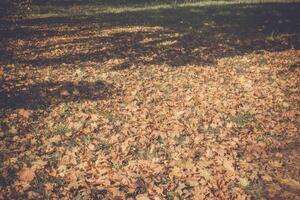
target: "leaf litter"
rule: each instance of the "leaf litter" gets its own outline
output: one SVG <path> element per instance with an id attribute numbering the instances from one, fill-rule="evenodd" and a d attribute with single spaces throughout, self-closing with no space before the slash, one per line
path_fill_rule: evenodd
<path id="1" fill-rule="evenodd" d="M 226 199 L 277 198 L 294 199 L 299 197 L 299 130 L 300 126 L 299 93 L 300 69 L 296 68 L 290 71 L 289 67 L 299 60 L 300 53 L 297 49 L 278 52 L 251 53 L 241 56 L 220 58 L 214 67 L 195 64 L 174 68 L 166 64 L 147 64 L 143 63 L 119 70 L 113 70 L 114 66 L 125 62 L 120 59 L 78 63 L 73 66 L 67 63 L 58 67 L 45 66 L 41 69 L 30 66 L 14 70 L 18 63 L 1 66 L 1 78 L 5 83 L 1 90 L 2 100 L 10 100 L 17 92 L 24 101 L 1 105 L 1 157 L 1 198 L 96 199 Z M 34 44 L 41 47 L 51 43 L 58 45 L 62 42 L 77 39 L 70 36 L 54 36 L 45 40 L 23 41 L 22 46 L 28 45 L 28 52 Z M 132 27 L 107 30 L 93 34 L 107 35 L 127 32 L 137 34 L 145 29 L 154 32 L 162 28 L 156 27 Z M 68 53 L 65 48 L 36 54 L 31 58 L 60 56 Z M 39 84 L 50 81 L 59 83 L 38 88 Z M 82 52 L 85 47 L 79 44 L 72 50 Z M 44 98 L 37 100 L 42 92 L 45 90 Z M 94 86 L 101 82 L 100 86 Z"/>

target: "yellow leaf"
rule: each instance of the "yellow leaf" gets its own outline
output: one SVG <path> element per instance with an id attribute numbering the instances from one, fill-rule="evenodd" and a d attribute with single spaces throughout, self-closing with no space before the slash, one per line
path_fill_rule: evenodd
<path id="1" fill-rule="evenodd" d="M 209 179 L 211 175 L 207 169 L 199 169 L 200 174 L 203 178 L 204 177 L 205 180 L 209 180 Z"/>
<path id="2" fill-rule="evenodd" d="M 291 178 L 286 178 L 282 179 L 278 179 L 281 184 L 285 185 L 291 189 L 297 191 L 299 190 L 300 186 L 300 182 Z"/>
<path id="3" fill-rule="evenodd" d="M 282 104 L 284 108 L 286 108 L 290 107 L 290 104 L 287 102 L 283 102 L 283 104 Z"/>
<path id="4" fill-rule="evenodd" d="M 195 165 L 194 164 L 191 160 L 188 160 L 188 161 L 181 163 L 180 166 L 182 168 L 190 170 L 194 168 Z"/>
<path id="5" fill-rule="evenodd" d="M 267 182 L 271 182 L 272 181 L 272 177 L 268 175 L 264 175 L 263 177 L 262 175 L 262 179 Z"/>
<path id="6" fill-rule="evenodd" d="M 72 136 L 72 132 L 67 132 L 66 131 L 65 136 L 70 137 Z"/>
<path id="7" fill-rule="evenodd" d="M 44 167 L 47 163 L 46 161 L 40 160 L 36 160 L 38 161 L 34 161 L 32 164 L 32 169 L 36 169 L 34 170 L 39 169 L 40 169 Z"/>
<path id="8" fill-rule="evenodd" d="M 276 160 L 274 161 L 270 161 L 270 165 L 274 167 L 274 168 L 278 168 L 282 166 L 282 163 Z"/>
<path id="9" fill-rule="evenodd" d="M 239 181 L 242 186 L 245 187 L 249 185 L 249 182 L 247 178 L 240 178 Z"/>
<path id="10" fill-rule="evenodd" d="M 180 168 L 176 166 L 174 167 L 173 168 L 170 174 L 171 175 L 172 175 L 176 177 L 181 177 L 182 173 Z"/>

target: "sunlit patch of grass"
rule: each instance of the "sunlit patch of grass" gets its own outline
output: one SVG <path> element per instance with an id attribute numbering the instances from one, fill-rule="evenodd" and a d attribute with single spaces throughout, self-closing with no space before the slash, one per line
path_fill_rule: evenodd
<path id="1" fill-rule="evenodd" d="M 71 149 L 72 148 L 78 145 L 77 141 L 75 137 L 70 137 L 69 139 L 64 142 L 64 144 L 66 147 Z"/>
<path id="2" fill-rule="evenodd" d="M 276 75 L 272 74 L 269 74 L 268 77 L 268 81 L 272 83 L 276 80 L 277 76 L 276 78 Z"/>
<path id="3" fill-rule="evenodd" d="M 248 186 L 244 188 L 244 190 L 247 194 L 251 196 L 251 199 L 259 200 L 264 199 L 266 199 L 267 194 L 266 193 L 265 187 L 264 187 L 263 183 L 258 181 L 259 182 L 251 182 Z"/>
<path id="4" fill-rule="evenodd" d="M 242 62 L 241 62 L 236 65 L 235 66 L 236 72 L 239 74 L 244 74 L 249 68 L 250 67 L 248 63 Z"/>
<path id="5" fill-rule="evenodd" d="M 25 154 L 26 155 L 24 155 L 20 158 L 18 160 L 19 163 L 23 163 L 27 166 L 31 166 L 32 161 L 33 161 L 31 157 Z"/>
<path id="6" fill-rule="evenodd" d="M 167 200 L 174 200 L 179 198 L 180 196 L 177 192 L 171 191 L 167 193 Z"/>
<path id="7" fill-rule="evenodd" d="M 275 40 L 275 33 L 274 32 L 270 32 L 272 33 L 266 37 L 266 40 L 273 41 Z"/>
<path id="8" fill-rule="evenodd" d="M 156 1 L 149 3 L 145 2 L 136 4 L 118 5 L 106 5 L 100 2 L 96 3 L 91 3 L 83 5 L 78 6 L 78 5 L 65 6 L 53 5 L 49 4 L 43 5 L 34 5 L 33 8 L 34 14 L 33 12 L 32 16 L 41 16 L 45 17 L 54 16 L 75 16 L 79 15 L 86 16 L 90 16 L 101 13 L 105 14 L 114 13 L 114 14 L 130 12 L 136 12 L 149 11 L 170 9 L 187 8 L 210 6 L 234 5 L 237 4 L 252 4 L 275 3 L 288 3 L 299 2 L 299 0 L 254 0 L 232 1 L 228 1 L 224 0 L 218 1 L 205 0 L 207 1 L 189 2 L 182 3 L 184 2 L 174 3 L 173 1 L 169 3 L 164 2 Z M 195 12 L 199 10 L 192 10 Z M 223 14 L 228 14 L 227 12 Z"/>
<path id="9" fill-rule="evenodd" d="M 54 167 L 52 168 L 57 168 L 59 164 L 59 162 L 62 156 L 61 157 L 60 153 L 54 153 L 56 152 L 52 153 L 51 155 L 47 155 L 49 156 L 48 158 L 48 162 L 49 166 Z"/>
<path id="10" fill-rule="evenodd" d="M 183 143 L 186 139 L 187 138 L 183 135 L 178 135 L 180 136 L 175 136 L 174 139 L 177 145 L 179 145 L 183 144 Z"/>
<path id="11" fill-rule="evenodd" d="M 31 183 L 32 189 L 35 192 L 40 193 L 43 197 L 43 199 L 48 199 L 48 196 L 46 191 L 45 190 L 45 184 L 47 183 L 51 183 L 58 187 L 59 187 L 65 184 L 65 182 L 63 178 L 58 177 L 54 177 L 47 175 L 44 172 L 40 171 L 42 172 L 37 172 L 37 174 L 34 179 L 33 179 Z"/>
<path id="12" fill-rule="evenodd" d="M 261 56 L 258 60 L 258 64 L 260 65 L 264 65 L 268 63 L 266 62 L 268 62 L 266 58 L 262 57 Z"/>
<path id="13" fill-rule="evenodd" d="M 86 146 L 93 143 L 94 138 L 90 135 L 84 135 L 80 137 L 80 139 L 84 146 L 85 145 Z"/>
<path id="14" fill-rule="evenodd" d="M 113 163 L 111 166 L 111 168 L 117 171 L 119 171 L 122 167 L 123 166 L 119 163 Z"/>
<path id="15" fill-rule="evenodd" d="M 106 151 L 110 150 L 113 146 L 112 144 L 107 144 L 109 143 L 100 142 L 102 143 L 97 144 L 97 150 Z"/>
<path id="16" fill-rule="evenodd" d="M 160 43 L 157 44 L 157 46 L 161 46 L 162 47 L 167 46 L 171 46 L 177 43 L 177 41 L 175 40 L 167 40 L 169 41 L 164 41 Z"/>
<path id="17" fill-rule="evenodd" d="M 218 128 L 210 127 L 209 126 L 207 130 L 210 134 L 217 135 L 220 133 L 220 129 Z"/>
<path id="18" fill-rule="evenodd" d="M 50 137 L 58 134 L 59 135 L 63 136 L 67 134 L 68 133 L 72 133 L 73 131 L 73 129 L 69 128 L 67 125 L 63 124 L 59 124 L 59 125 L 55 127 L 51 130 L 48 133 L 48 137 Z"/>
<path id="19" fill-rule="evenodd" d="M 129 153 L 132 157 L 132 158 L 136 160 L 140 158 L 140 151 L 139 147 L 138 147 L 135 145 L 130 145 L 129 148 Z"/>
<path id="20" fill-rule="evenodd" d="M 246 113 L 239 113 L 236 115 L 231 117 L 231 121 L 242 127 L 244 127 L 254 119 L 254 116 L 248 112 L 244 112 Z"/>

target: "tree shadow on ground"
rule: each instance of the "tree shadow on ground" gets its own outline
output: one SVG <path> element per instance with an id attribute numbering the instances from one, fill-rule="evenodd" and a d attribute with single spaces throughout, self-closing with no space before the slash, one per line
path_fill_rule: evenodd
<path id="1" fill-rule="evenodd" d="M 47 82 L 37 83 L 32 85 L 19 87 L 15 87 L 14 89 L 8 91 L 0 90 L 0 108 L 20 108 L 39 109 L 43 109 L 49 106 L 65 102 L 77 102 L 87 100 L 98 100 L 107 98 L 108 96 L 112 94 L 113 87 L 101 81 L 91 82 L 81 81 L 76 84 L 67 81 L 65 82 Z"/>
<path id="2" fill-rule="evenodd" d="M 17 58 L 18 62 L 32 65 L 37 67 L 56 66 L 63 64 L 74 64 L 80 62 L 91 61 L 100 63 L 112 59 L 123 59 L 122 65 L 114 67 L 120 69 L 134 65 L 159 64 L 165 63 L 174 67 L 189 65 L 211 65 L 221 58 L 245 54 L 264 50 L 271 51 L 280 51 L 293 48 L 299 49 L 300 45 L 299 37 L 300 29 L 299 23 L 300 16 L 299 12 L 300 4 L 242 4 L 240 5 L 205 6 L 191 6 L 168 8 L 161 8 L 138 11 L 129 11 L 117 13 L 81 14 L 67 17 L 50 17 L 24 20 L 21 25 L 27 28 L 19 38 L 33 38 L 37 40 L 44 40 L 56 37 L 66 37 L 70 39 L 65 42 L 57 41 L 32 48 L 31 54 L 36 54 L 33 59 L 31 55 Z M 51 50 L 58 50 L 65 53 L 47 57 L 42 54 Z M 123 26 L 123 30 L 114 31 L 109 29 Z M 109 32 L 104 36 L 100 34 L 102 30 Z"/>

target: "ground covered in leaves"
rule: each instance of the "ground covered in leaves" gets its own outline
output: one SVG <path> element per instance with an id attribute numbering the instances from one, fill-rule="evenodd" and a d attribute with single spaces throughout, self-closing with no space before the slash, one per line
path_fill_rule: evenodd
<path id="1" fill-rule="evenodd" d="M 7 48 L 1 56 L 0 75 L 0 123 L 0 199 L 135 199 L 140 200 L 157 199 L 299 199 L 300 150 L 299 145 L 300 113 L 300 65 L 299 36 L 299 4 L 184 5 L 176 7 L 118 8 L 105 10 L 105 6 L 75 5 L 57 5 L 56 10 L 62 13 L 48 14 L 50 8 L 38 7 L 37 14 L 21 21 L 17 29 L 3 31 L 3 42 Z"/>

